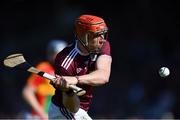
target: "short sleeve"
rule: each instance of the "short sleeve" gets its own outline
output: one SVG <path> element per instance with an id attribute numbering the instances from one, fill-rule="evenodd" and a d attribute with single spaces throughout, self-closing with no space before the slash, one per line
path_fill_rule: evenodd
<path id="1" fill-rule="evenodd" d="M 111 50 L 109 41 L 106 41 L 103 46 L 101 51 L 101 55 L 107 55 L 111 56 Z"/>

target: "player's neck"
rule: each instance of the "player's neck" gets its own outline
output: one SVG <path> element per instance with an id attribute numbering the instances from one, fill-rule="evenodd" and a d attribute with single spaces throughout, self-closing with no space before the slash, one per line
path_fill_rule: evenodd
<path id="1" fill-rule="evenodd" d="M 80 54 L 84 56 L 89 55 L 88 51 L 86 50 L 82 44 L 78 41 L 76 43 L 76 48 L 78 49 L 79 53 Z"/>

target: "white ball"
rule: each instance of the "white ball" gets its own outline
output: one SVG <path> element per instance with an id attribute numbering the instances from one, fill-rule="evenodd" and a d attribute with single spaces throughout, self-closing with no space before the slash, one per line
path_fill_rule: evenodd
<path id="1" fill-rule="evenodd" d="M 159 71 L 159 75 L 162 77 L 166 77 L 170 74 L 170 70 L 166 67 L 161 67 Z"/>

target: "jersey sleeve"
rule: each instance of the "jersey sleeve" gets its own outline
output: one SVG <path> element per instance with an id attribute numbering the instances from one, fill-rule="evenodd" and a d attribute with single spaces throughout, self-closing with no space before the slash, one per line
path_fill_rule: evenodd
<path id="1" fill-rule="evenodd" d="M 111 50 L 109 41 L 106 41 L 103 46 L 101 51 L 101 55 L 107 55 L 111 56 Z"/>

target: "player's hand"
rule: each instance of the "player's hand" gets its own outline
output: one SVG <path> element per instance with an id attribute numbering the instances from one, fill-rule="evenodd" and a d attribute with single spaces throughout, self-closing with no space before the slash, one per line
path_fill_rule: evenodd
<path id="1" fill-rule="evenodd" d="M 56 78 L 55 78 L 53 82 L 50 82 L 50 84 L 52 84 L 56 89 L 60 89 L 60 90 L 65 92 L 69 90 L 69 83 L 62 77 L 58 75 L 55 75 Z"/>

